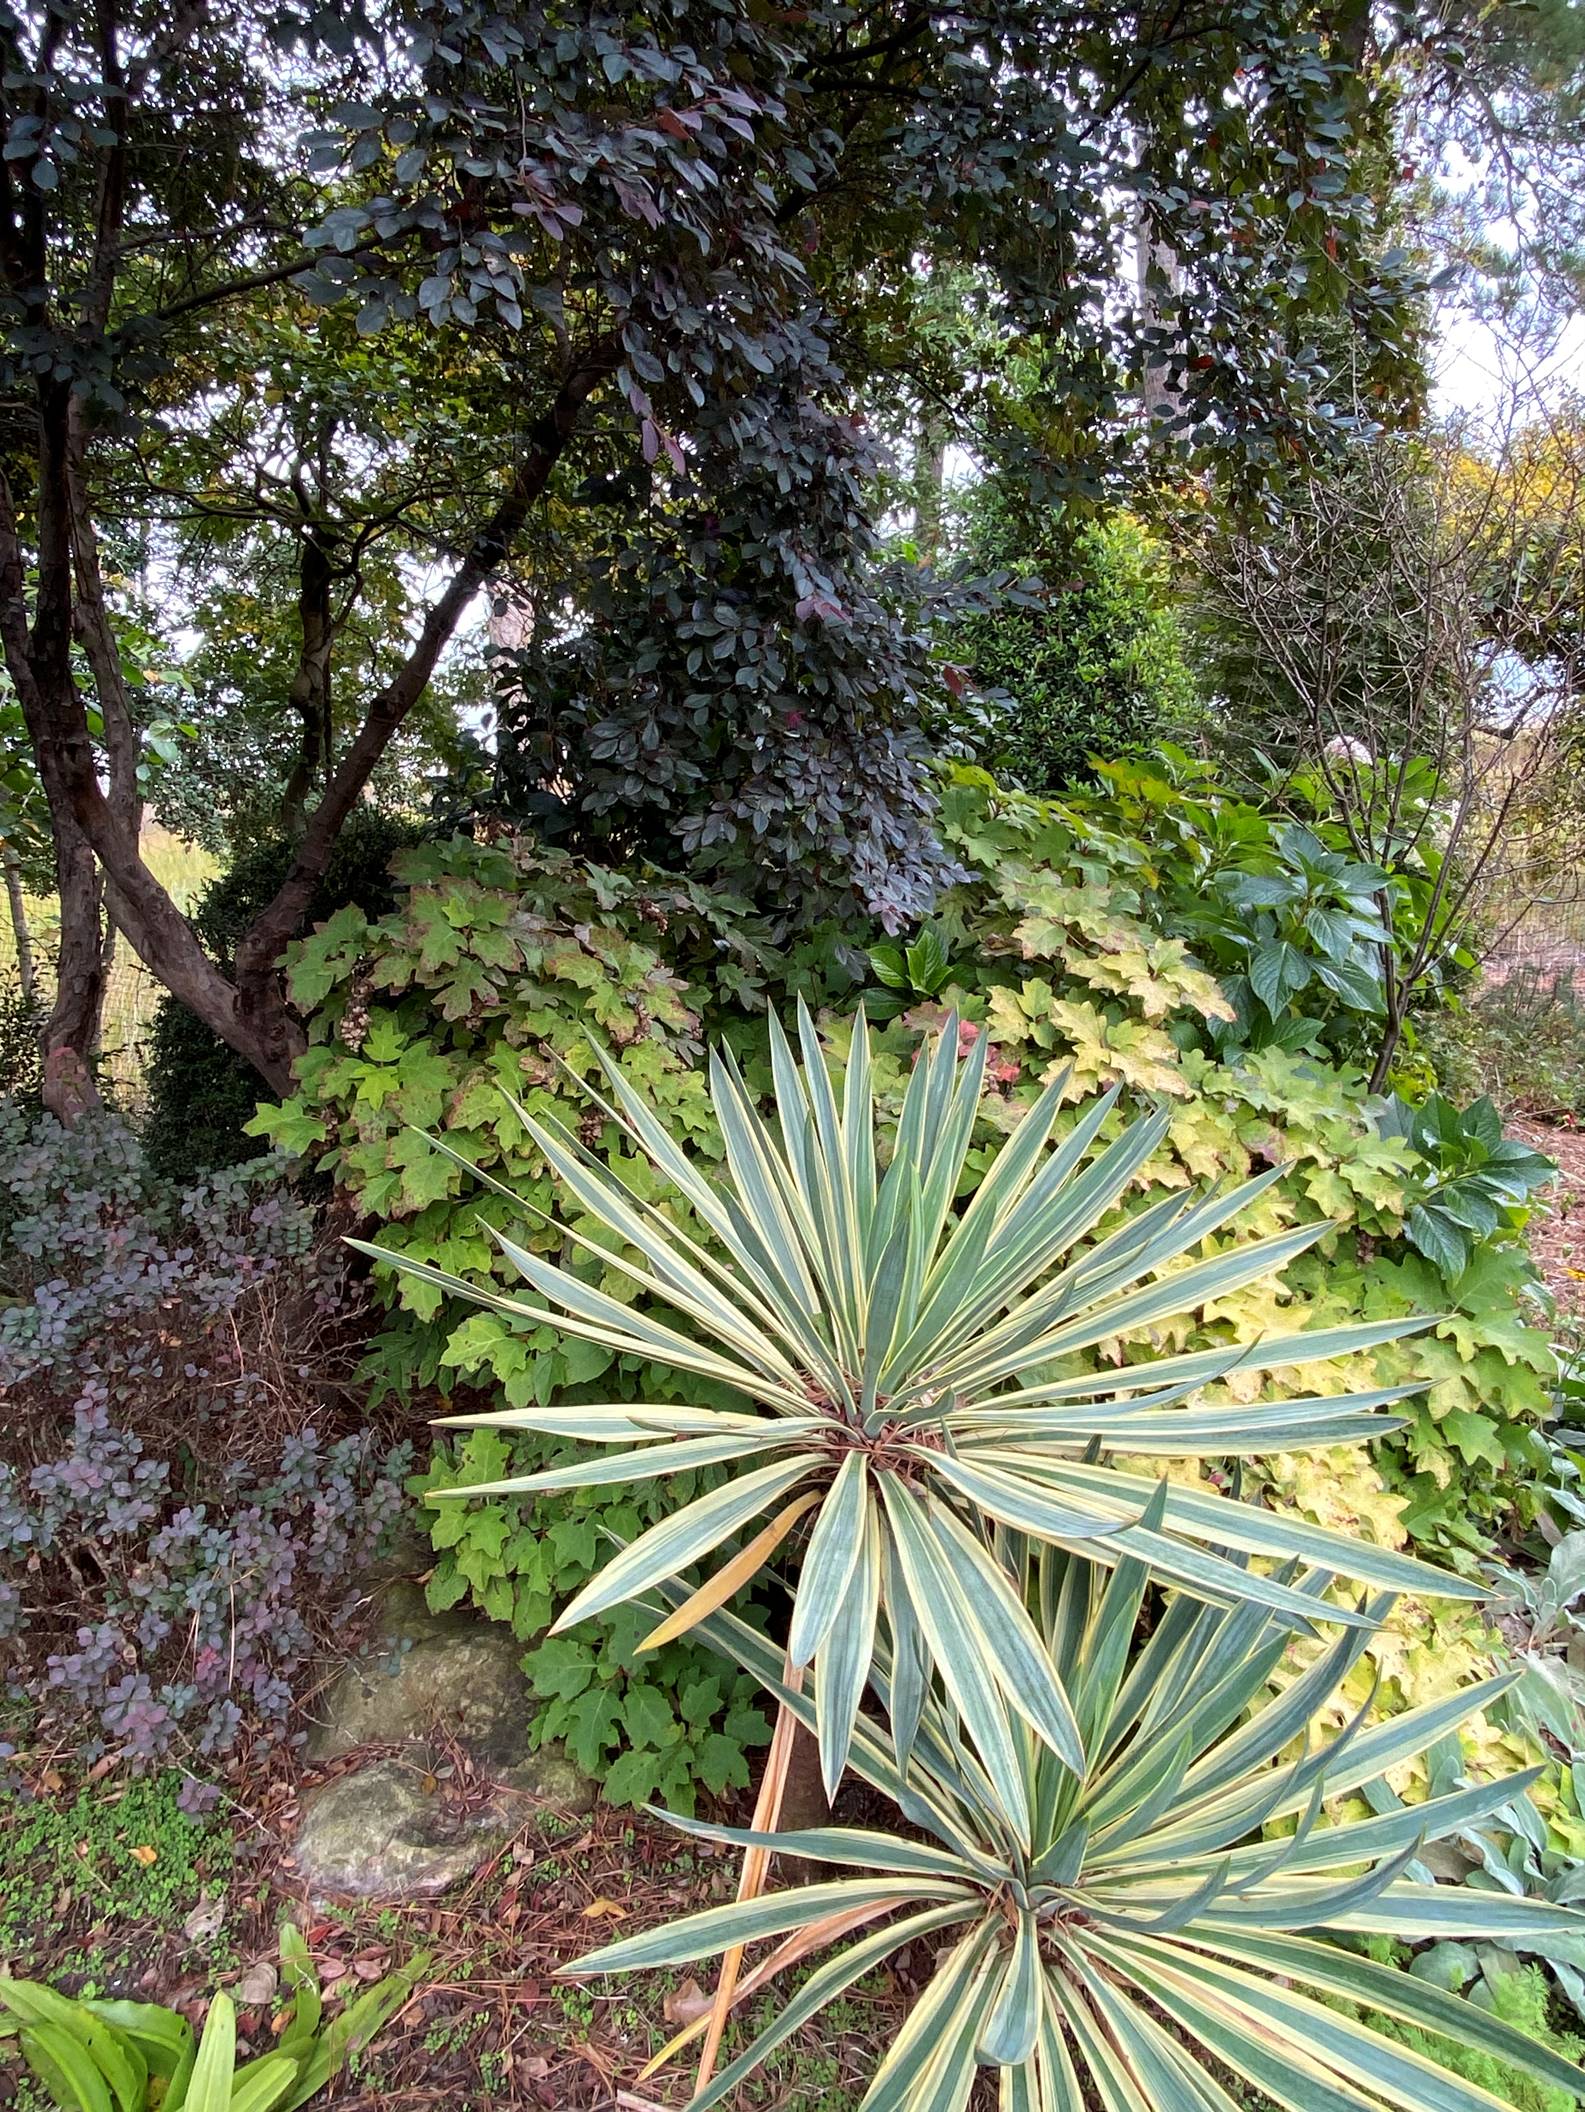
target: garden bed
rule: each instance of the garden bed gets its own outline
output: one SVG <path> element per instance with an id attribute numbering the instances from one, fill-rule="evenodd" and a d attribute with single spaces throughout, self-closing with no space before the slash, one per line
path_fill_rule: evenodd
<path id="1" fill-rule="evenodd" d="M 556 1968 L 600 1940 L 731 1896 L 738 1869 L 734 1853 L 685 1841 L 638 1815 L 601 1806 L 585 1819 L 545 1813 L 524 1827 L 465 1884 L 441 1900 L 400 1906 L 368 1901 L 327 1907 L 306 1902 L 289 1860 L 299 1797 L 316 1779 L 282 1759 L 250 1784 L 249 1800 L 198 1820 L 180 1811 L 174 1775 L 134 1784 L 67 1782 L 52 1769 L 24 1784 L 0 1891 L 0 1967 L 78 1992 L 84 1985 L 182 2009 L 197 2025 L 217 1984 L 230 1987 L 239 2008 L 239 2031 L 256 2053 L 268 2048 L 276 1924 L 291 1918 L 306 1935 L 331 2008 L 422 1948 L 433 1955 L 426 1979 L 373 2046 L 323 2098 L 352 2112 L 419 2112 L 421 2108 L 671 2106 L 686 2103 L 689 2060 L 635 2092 L 626 2087 L 713 1984 L 708 1970 L 581 1986 L 556 1981 Z M 908 1969 L 861 1988 L 777 2053 L 744 2104 L 857 2106 L 875 2050 L 893 2034 L 910 1993 Z M 44 2103 L 0 2053 L 0 2107 L 40 2112 Z"/>

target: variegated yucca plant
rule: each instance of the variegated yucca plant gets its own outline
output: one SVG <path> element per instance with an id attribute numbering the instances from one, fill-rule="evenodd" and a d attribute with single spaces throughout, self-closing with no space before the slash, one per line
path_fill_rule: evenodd
<path id="1" fill-rule="evenodd" d="M 583 1220 L 561 1229 L 573 1266 L 497 1234 L 529 1293 L 509 1297 L 385 1254 L 446 1291 L 735 1391 L 734 1407 L 569 1402 L 458 1419 L 530 1428 L 607 1447 L 593 1460 L 446 1495 L 528 1493 L 715 1467 L 728 1476 L 623 1547 L 561 1614 L 559 1627 L 636 1596 L 657 1605 L 652 1642 L 691 1629 L 751 1670 L 780 1705 L 753 1830 L 699 1829 L 746 1849 L 739 1901 L 593 1953 L 575 1972 L 724 1958 L 705 2037 L 695 2111 L 727 2099 L 772 2046 L 905 1944 L 939 1949 L 930 1983 L 879 2066 L 865 2112 L 963 2112 L 982 2067 L 999 2070 L 1002 2112 L 1237 2112 L 1227 2076 L 1292 2112 L 1484 2112 L 1498 2102 L 1370 2027 L 1359 2010 L 1454 2034 L 1554 2085 L 1576 2087 L 1569 2065 L 1454 1997 L 1340 1948 L 1335 1935 L 1551 1937 L 1568 1910 L 1410 1881 L 1421 1842 L 1470 1825 L 1522 1789 L 1524 1777 L 1402 1809 L 1385 1779 L 1501 1684 L 1312 1746 L 1306 1732 L 1364 1647 L 1391 1598 L 1339 1605 L 1332 1579 L 1473 1596 L 1473 1588 L 1401 1556 L 1204 1489 L 1117 1470 L 1113 1453 L 1215 1458 L 1334 1445 L 1392 1428 L 1390 1391 L 1239 1404 L 1216 1396 L 1217 1380 L 1354 1354 L 1405 1330 L 1373 1324 L 1114 1365 L 1111 1347 L 1228 1296 L 1324 1236 L 1324 1224 L 1224 1246 L 1219 1237 L 1277 1173 L 1218 1196 L 1133 1202 L 1168 1117 L 1150 1112 L 1103 1141 L 1111 1094 L 1062 1120 L 1065 1080 L 1055 1079 L 963 1198 L 983 1076 L 983 1037 L 964 1056 L 956 1019 L 918 1058 L 888 1155 L 880 1149 L 862 1017 L 839 1091 L 802 1009 L 801 1060 L 771 1022 L 774 1117 L 766 1118 L 728 1054 L 710 1060 L 726 1170 L 707 1173 L 671 1138 L 613 1063 L 600 1109 L 674 1197 L 663 1209 L 554 1121 L 519 1115 Z M 911 1832 L 772 1830 L 796 1725 L 814 1731 L 828 1789 L 850 1763 L 894 1802 Z M 846 1939 L 743 2055 L 709 2081 L 732 2002 Z M 792 1593 L 786 1640 L 772 1643 L 724 1608 L 779 1549 Z M 864 1873 L 760 1896 L 772 1852 Z M 1294 1634 L 1326 1622 L 1337 1638 L 1283 1690 L 1273 1680 Z M 627 1279 L 620 1299 L 578 1273 L 579 1253 Z M 1351 1817 L 1336 1801 L 1363 1788 L 1372 1817 Z M 743 1947 L 776 1944 L 740 1982 Z"/>
<path id="2" fill-rule="evenodd" d="M 1199 1487 L 1174 1485 L 1147 1518 L 1153 1482 L 1110 1465 L 1110 1452 L 1213 1458 L 1337 1445 L 1399 1427 L 1379 1411 L 1413 1388 L 1235 1404 L 1204 1398 L 1216 1379 L 1341 1357 L 1401 1335 L 1405 1323 L 1365 1324 L 1082 1371 L 1083 1354 L 1198 1309 L 1285 1265 L 1329 1230 L 1322 1222 L 1217 1249 L 1212 1243 L 1282 1172 L 1277 1168 L 1222 1194 L 1127 1205 L 1169 1122 L 1167 1110 L 1148 1112 L 1102 1143 L 1114 1093 L 1091 1102 L 1055 1137 L 1067 1081 L 1054 1079 L 961 1201 L 984 1075 L 985 1036 L 963 1053 L 955 1017 L 915 1064 L 888 1159 L 879 1151 L 867 1029 L 860 1015 L 839 1093 L 807 1011 L 799 1007 L 800 1062 L 774 1019 L 770 1023 L 775 1118 L 763 1116 L 729 1052 L 711 1055 L 710 1090 L 726 1153 L 722 1178 L 688 1157 L 613 1063 L 600 1108 L 672 1191 L 698 1236 L 596 1157 L 560 1122 L 518 1113 L 589 1230 L 563 1226 L 565 1242 L 626 1279 L 632 1302 L 609 1295 L 571 1267 L 496 1233 L 531 1295 L 502 1295 L 375 1247 L 366 1251 L 464 1299 L 736 1390 L 741 1408 L 562 1402 L 453 1420 L 531 1429 L 609 1447 L 603 1456 L 521 1477 L 439 1492 L 446 1499 L 584 1487 L 728 1464 L 732 1476 L 654 1525 L 613 1557 L 559 1615 L 561 1629 L 716 1559 L 720 1566 L 650 1638 L 680 1633 L 741 1588 L 784 1544 L 799 1555 L 787 1648 L 794 1669 L 811 1664 L 821 1767 L 829 1791 L 844 1770 L 882 1613 L 899 1650 L 893 1725 L 904 1755 L 933 1669 L 938 1672 L 1026 1849 L 1023 1726 L 1075 1772 L 1087 1765 L 1086 1736 L 1061 1672 L 983 1531 L 987 1521 L 1109 1566 L 1134 1556 L 1156 1576 L 1213 1605 L 1254 1602 L 1298 1625 L 1316 1617 L 1316 1603 L 1248 1556 L 1314 1564 L 1378 1587 L 1474 1596 L 1475 1588 L 1401 1555 Z"/>
<path id="3" fill-rule="evenodd" d="M 659 1815 L 689 1834 L 863 1872 L 714 1908 L 604 1947 L 565 1970 L 575 1976 L 690 1964 L 727 1948 L 774 1941 L 776 1947 L 736 1988 L 740 2003 L 778 1974 L 829 1952 L 740 2056 L 690 2101 L 690 2112 L 727 2102 L 775 2046 L 905 1946 L 935 1954 L 924 1988 L 881 2060 L 860 2112 L 961 2112 L 982 2069 L 997 2072 L 1001 2112 L 1244 2112 L 1230 2082 L 1289 2112 L 1495 2112 L 1501 2101 L 1376 2028 L 1370 2014 L 1452 2039 L 1557 2089 L 1585 2096 L 1585 2079 L 1570 2062 L 1463 1999 L 1348 1947 L 1361 1932 L 1403 1939 L 1488 1938 L 1521 1948 L 1585 1930 L 1585 1915 L 1543 1901 L 1410 1880 L 1421 1846 L 1474 1825 L 1527 1786 L 1531 1774 L 1463 1788 L 1408 1807 L 1388 1789 L 1388 1776 L 1509 1685 L 1502 1677 L 1379 1724 L 1362 1711 L 1322 1743 L 1305 1736 L 1365 1647 L 1366 1630 L 1349 1629 L 1284 1689 L 1271 1684 L 1292 1635 L 1278 1615 L 1257 1603 L 1225 1608 L 1151 1590 L 1149 1634 L 1137 1644 L 1147 1570 L 1127 1559 L 1106 1573 L 1057 1551 L 1006 1550 L 1063 1679 L 1087 1749 L 1083 1772 L 1070 1771 L 1023 1725 L 1014 1730 L 1031 1819 L 1027 1841 L 963 1740 L 958 1713 L 938 1690 L 927 1697 L 907 1764 L 867 1710 L 851 1746 L 854 1770 L 894 1802 L 911 1828 L 907 1835 L 837 1827 L 769 1835 Z M 731 1613 L 714 1613 L 698 1632 L 753 1672 L 801 1722 L 813 1724 L 814 1706 L 785 1681 L 778 1650 Z M 883 1710 L 895 1706 L 896 1668 L 882 1635 L 874 1689 Z M 1328 1579 L 1314 1572 L 1296 1586 L 1313 1603 Z"/>

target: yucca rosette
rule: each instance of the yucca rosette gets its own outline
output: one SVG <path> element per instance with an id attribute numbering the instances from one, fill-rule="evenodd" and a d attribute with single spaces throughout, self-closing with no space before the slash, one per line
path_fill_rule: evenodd
<path id="1" fill-rule="evenodd" d="M 607 1448 L 572 1465 L 440 1493 L 445 1500 L 590 1486 L 726 1466 L 731 1474 L 620 1549 L 558 1617 L 562 1629 L 712 1561 L 720 1565 L 656 1633 L 677 1634 L 740 1588 L 796 1534 L 802 1541 L 786 1648 L 793 1666 L 810 1665 L 823 1773 L 832 1788 L 843 1770 L 883 1608 L 899 1651 L 898 1730 L 904 1749 L 930 1667 L 937 1667 L 1008 1810 L 1029 1824 L 1016 1727 L 1024 1724 L 1070 1769 L 1085 1766 L 1085 1737 L 1060 1672 L 984 1534 L 1014 1530 L 1106 1566 L 1131 1558 L 1210 1605 L 1255 1604 L 1291 1623 L 1364 1618 L 1324 1607 L 1270 1572 L 1270 1562 L 1301 1561 L 1381 1588 L 1471 1596 L 1475 1588 L 1405 1556 L 1200 1487 L 1173 1485 L 1151 1518 L 1152 1480 L 1114 1467 L 1112 1453 L 1214 1458 L 1335 1446 L 1398 1427 L 1381 1412 L 1410 1388 L 1239 1403 L 1205 1397 L 1214 1380 L 1349 1356 L 1427 1322 L 1364 1324 L 1051 1376 L 1096 1350 L 1222 1299 L 1281 1267 L 1327 1233 L 1323 1221 L 1215 1250 L 1207 1248 L 1281 1173 L 1275 1168 L 1224 1193 L 1128 1203 L 1169 1122 L 1166 1110 L 1147 1111 L 1102 1142 L 1115 1093 L 1063 1117 L 1065 1079 L 1051 1081 L 963 1199 L 987 1053 L 983 1035 L 964 1054 L 956 1018 L 919 1055 L 885 1161 L 879 1145 L 867 1028 L 860 1017 L 839 1089 L 810 1017 L 799 1008 L 800 1061 L 773 1019 L 774 1114 L 763 1115 L 730 1053 L 712 1054 L 709 1081 L 726 1154 L 721 1174 L 698 1165 L 609 1061 L 603 1113 L 683 1207 L 669 1214 L 555 1120 L 519 1113 L 584 1226 L 565 1224 L 566 1262 L 495 1234 L 532 1295 L 502 1294 L 372 1247 L 378 1257 L 533 1329 L 549 1324 L 566 1334 L 730 1388 L 742 1406 L 560 1402 L 453 1419 L 552 1434 Z M 585 1254 L 627 1280 L 629 1303 L 576 1272 Z"/>

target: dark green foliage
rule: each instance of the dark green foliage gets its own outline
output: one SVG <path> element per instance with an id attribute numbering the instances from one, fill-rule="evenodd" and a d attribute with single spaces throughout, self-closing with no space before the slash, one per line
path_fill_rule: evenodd
<path id="1" fill-rule="evenodd" d="M 42 1021 L 37 1010 L 26 1003 L 19 980 L 13 975 L 0 979 L 0 1096 L 31 1106 L 38 1104 L 41 1079 L 41 1037 Z"/>
<path id="2" fill-rule="evenodd" d="M 1177 617 L 1166 600 L 1161 553 L 1139 525 L 1124 515 L 1052 533 L 1030 547 L 992 500 L 981 509 L 969 548 L 976 565 L 1010 570 L 1032 590 L 1038 605 L 1007 605 L 954 627 L 951 648 L 979 687 L 1006 694 L 991 735 L 995 765 L 1036 791 L 1057 790 L 1094 777 L 1090 762 L 1138 752 L 1168 732 L 1181 731 L 1194 711 L 1194 692 Z"/>
<path id="3" fill-rule="evenodd" d="M 1452 1277 L 1467 1267 L 1477 1249 L 1527 1204 L 1532 1194 L 1555 1178 L 1554 1163 L 1516 1139 L 1504 1137 L 1501 1116 L 1488 1098 L 1477 1099 L 1464 1109 L 1435 1092 L 1416 1107 L 1393 1095 L 1382 1118 L 1382 1134 L 1403 1138 L 1424 1167 L 1414 1182 L 1404 1230 L 1410 1243 Z"/>
<path id="4" fill-rule="evenodd" d="M 184 1180 L 256 1157 L 259 1146 L 243 1132 L 264 1091 L 256 1070 L 173 997 L 166 996 L 155 1010 L 147 1050 L 148 1103 L 143 1138 L 152 1167 L 167 1179 Z M 365 805 L 352 816 L 341 833 L 309 910 L 308 925 L 315 926 L 348 904 L 374 918 L 391 906 L 396 890 L 388 869 L 395 853 L 418 839 L 418 825 Z M 292 847 L 283 836 L 257 840 L 202 891 L 191 920 L 217 962 L 229 974 L 238 941 L 278 888 L 290 865 Z"/>

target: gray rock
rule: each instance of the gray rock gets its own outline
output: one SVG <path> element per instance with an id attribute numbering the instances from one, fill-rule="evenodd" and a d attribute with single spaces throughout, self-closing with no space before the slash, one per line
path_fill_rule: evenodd
<path id="1" fill-rule="evenodd" d="M 535 1703 L 520 1669 L 521 1646 L 509 1631 L 465 1612 L 431 1614 L 417 1585 L 400 1580 L 382 1592 L 374 1634 L 358 1657 L 340 1664 L 319 1701 L 306 1755 L 318 1767 L 369 1746 L 387 1749 L 304 1796 L 294 1862 L 313 1893 L 397 1899 L 433 1896 L 465 1878 L 545 1807 L 578 1814 L 592 1808 L 596 1789 L 555 1742 L 530 1750 Z M 447 1761 L 459 1745 L 472 1765 L 463 1783 Z"/>
<path id="2" fill-rule="evenodd" d="M 494 1800 L 475 1810 L 453 1797 L 415 1764 L 388 1759 L 376 1761 L 327 1784 L 307 1797 L 292 1858 L 311 1893 L 401 1900 L 434 1896 L 466 1878 L 505 1842 L 512 1829 L 506 1800 Z"/>
<path id="3" fill-rule="evenodd" d="M 313 1764 L 322 1765 L 364 1745 L 428 1742 L 441 1733 L 458 1739 L 483 1771 L 498 1773 L 527 1760 L 534 1702 L 521 1672 L 521 1646 L 509 1630 L 466 1613 L 431 1614 L 418 1587 L 403 1580 L 383 1592 L 375 1632 L 362 1655 L 343 1664 L 318 1703 L 306 1753 Z"/>

